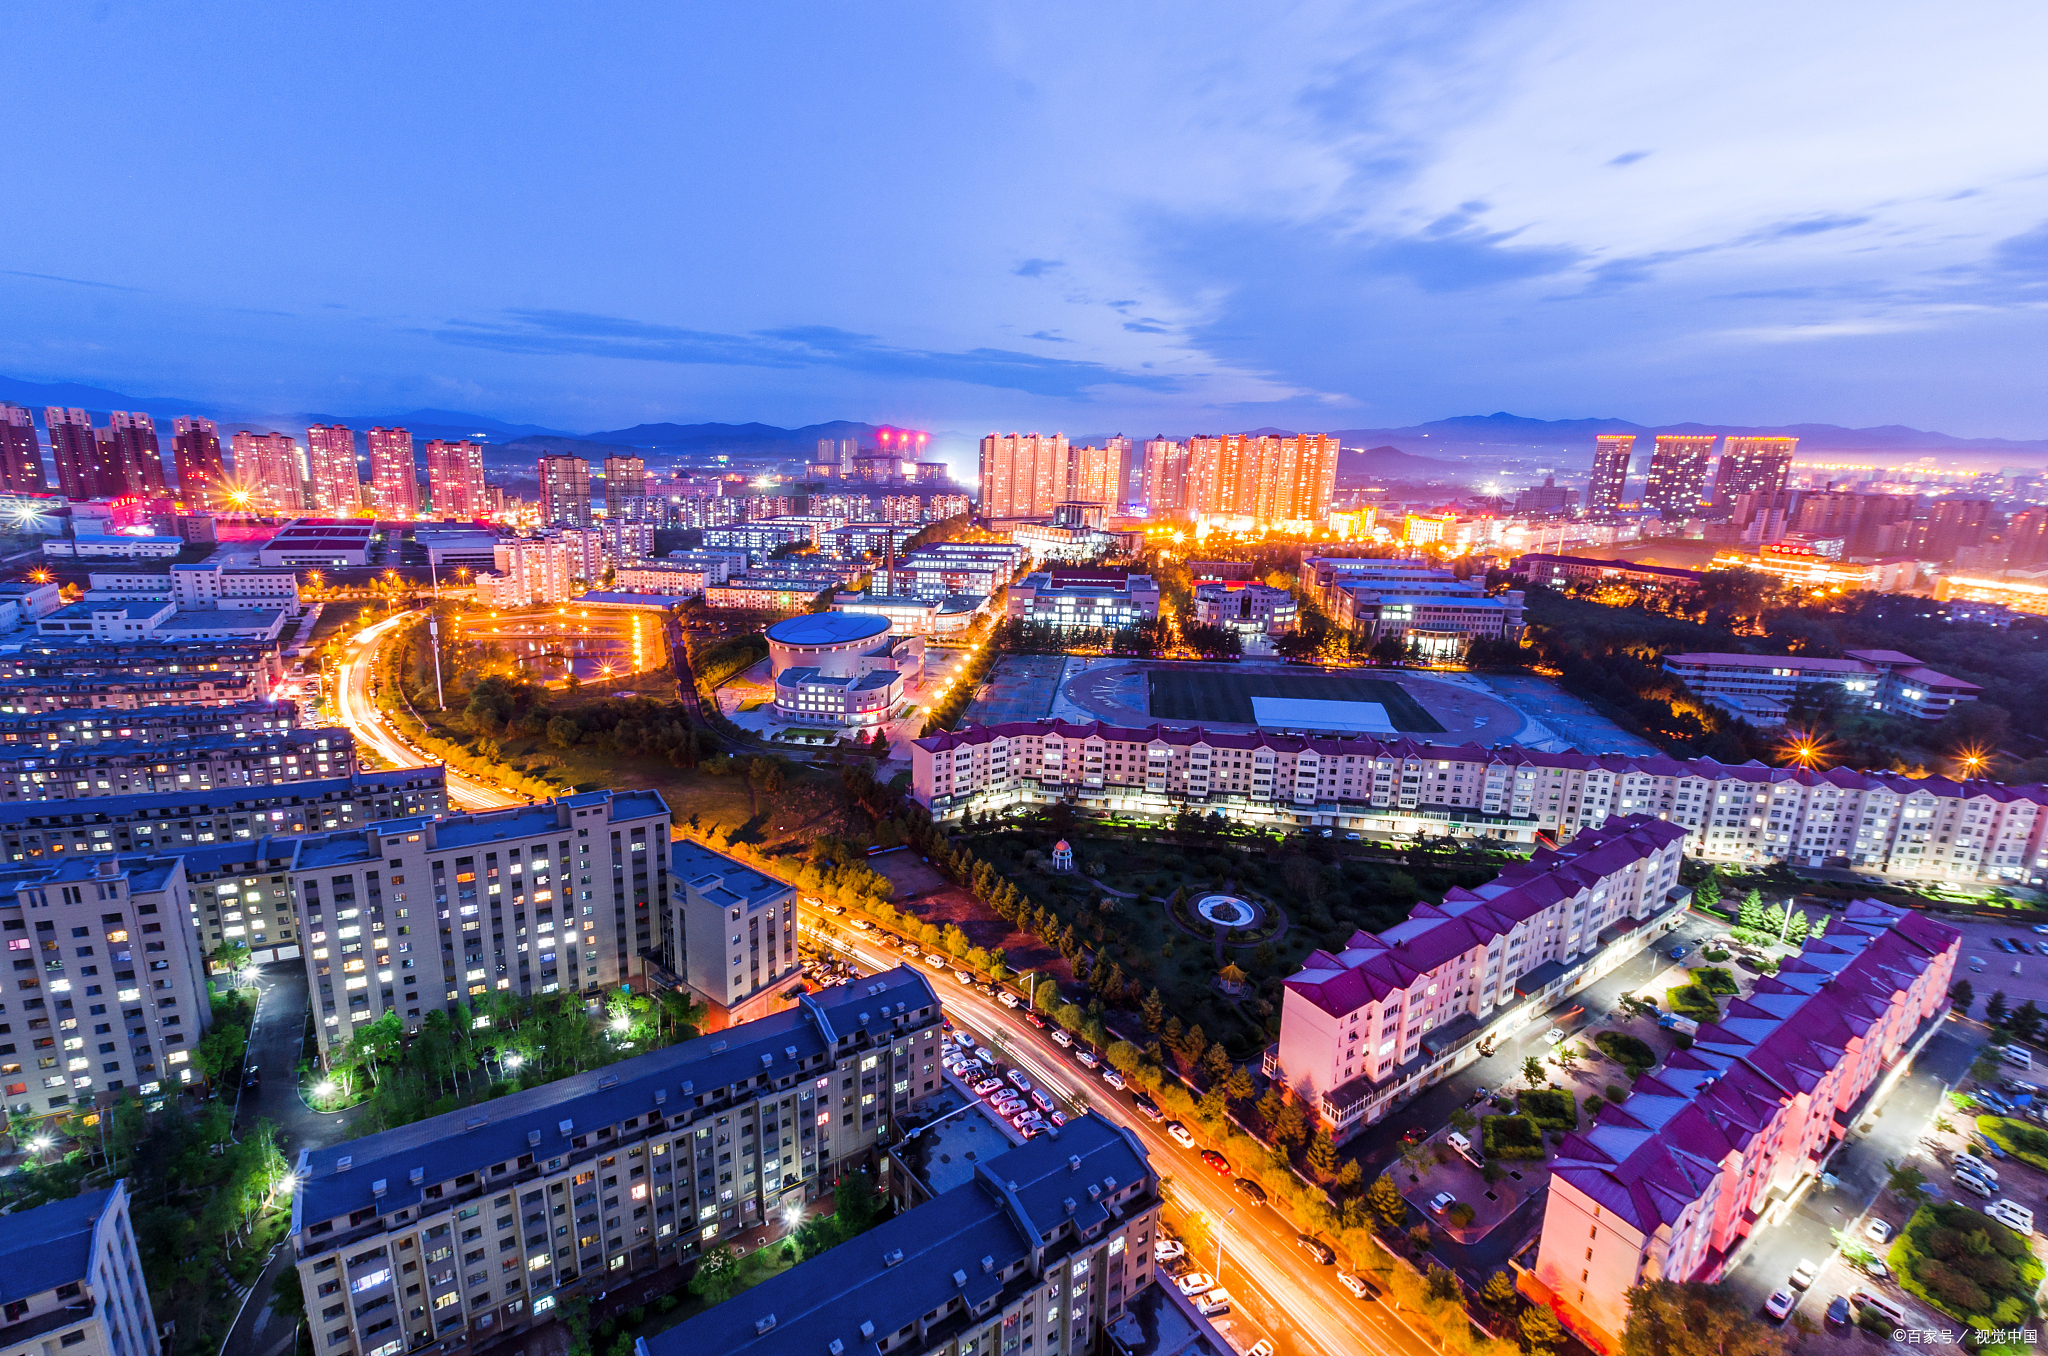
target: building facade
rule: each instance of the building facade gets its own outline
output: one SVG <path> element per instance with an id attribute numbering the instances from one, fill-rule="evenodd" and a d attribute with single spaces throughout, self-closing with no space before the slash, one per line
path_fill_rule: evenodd
<path id="1" fill-rule="evenodd" d="M 177 417 L 173 424 L 173 455 L 180 499 L 191 508 L 202 510 L 228 508 L 226 497 L 227 478 L 217 426 L 214 420 L 195 417 Z"/>
<path id="2" fill-rule="evenodd" d="M 1248 636 L 1287 634 L 1295 628 L 1299 606 L 1290 591 L 1256 583 L 1237 583 L 1230 580 L 1196 583 L 1193 592 L 1195 617 L 1202 624 L 1230 627 Z"/>
<path id="3" fill-rule="evenodd" d="M 637 456 L 607 456 L 603 462 L 607 516 L 615 519 L 624 515 L 629 504 L 646 499 L 648 491 L 648 477 L 644 459 Z"/>
<path id="4" fill-rule="evenodd" d="M 908 692 L 922 683 L 923 636 L 894 636 L 888 617 L 857 613 L 828 612 L 791 617 L 767 629 L 777 718 L 860 729 L 887 723 Z"/>
<path id="5" fill-rule="evenodd" d="M 311 835 L 298 846 L 288 874 L 307 957 L 321 1056 L 359 1025 L 390 1013 L 415 1031 L 424 1013 L 493 991 L 590 993 L 635 984 L 668 894 L 669 811 L 658 793 L 597 791 L 504 811 L 382 819 L 353 832 Z"/>
<path id="6" fill-rule="evenodd" d="M 663 966 L 732 1025 L 765 1014 L 800 977 L 795 889 L 687 839 L 670 843 L 670 888 L 660 949 Z"/>
<path id="7" fill-rule="evenodd" d="M 1778 496 L 1786 491 L 1798 441 L 1796 437 L 1729 436 L 1724 441 L 1714 480 L 1714 503 L 1723 511 L 1741 495 Z"/>
<path id="8" fill-rule="evenodd" d="M 1686 854 L 1712 861 L 1848 865 L 1912 879 L 2039 882 L 2048 878 L 2048 787 L 1833 768 L 1825 771 L 1651 756 L 1550 753 L 1519 747 L 1440 746 L 1412 740 L 1338 739 L 1046 721 L 968 727 L 914 741 L 912 794 L 940 821 L 1017 804 L 1069 803 L 1164 820 L 1186 809 L 1252 824 L 1353 829 L 1376 836 L 1449 835 L 1528 843 L 1604 822 L 1610 814 L 1653 814 L 1686 830 Z"/>
<path id="9" fill-rule="evenodd" d="M 589 481 L 589 463 L 583 458 L 565 455 L 552 455 L 538 458 L 539 504 L 542 526 L 589 527 L 592 521 L 592 508 Z"/>
<path id="10" fill-rule="evenodd" d="M 1588 1126 L 1568 1134 L 1554 1161 L 1534 1277 L 1565 1324 L 1597 1350 L 1619 1350 L 1628 1314 L 1627 1290 L 1645 1280 L 1718 1283 L 1758 1229 L 1782 1217 L 1857 1122 L 1873 1090 L 1894 1074 L 1946 1007 L 1960 948 L 1960 933 L 1922 914 L 1864 899 L 1766 977 L 1654 1071 L 1637 1078 L 1625 1103 L 1603 1107 Z"/>
<path id="11" fill-rule="evenodd" d="M 302 487 L 305 475 L 297 446 L 288 434 L 243 431 L 233 434 L 231 442 L 234 460 L 233 484 L 230 489 L 228 507 L 265 516 L 284 517 L 304 512 L 308 504 Z"/>
<path id="12" fill-rule="evenodd" d="M 1625 499 L 1626 485 L 1636 434 L 1596 435 L 1596 447 L 1586 499 L 1586 509 L 1590 515 L 1616 512 Z"/>
<path id="13" fill-rule="evenodd" d="M 1100 628 L 1114 630 L 1158 619 L 1161 591 L 1152 576 L 1125 571 L 1058 568 L 1029 575 L 1009 589 L 1007 609 L 1009 619 L 1067 630 Z"/>
<path id="14" fill-rule="evenodd" d="M 1708 465 L 1716 438 L 1712 436 L 1657 435 L 1643 498 L 1643 506 L 1667 521 L 1678 521 L 1696 516 L 1705 493 Z"/>
<path id="15" fill-rule="evenodd" d="M 1327 434 L 1303 434 L 1285 437 L 1242 434 L 1190 439 L 1183 510 L 1197 522 L 1229 527 L 1259 525 L 1307 527 L 1327 520 L 1340 451 L 1339 439 Z"/>
<path id="16" fill-rule="evenodd" d="M 23 1356 L 47 1356 L 60 1351 L 72 1356 L 154 1356 L 159 1350 L 156 1325 L 137 1245 L 125 1179 L 116 1179 L 111 1186 L 9 1215 L 0 1251 L 0 1300 L 5 1305 L 4 1326 L 0 1326 L 0 1349 Z"/>
<path id="17" fill-rule="evenodd" d="M 0 745 L 33 745 L 54 749 L 106 740 L 171 741 L 217 735 L 259 738 L 298 726 L 298 708 L 294 703 L 265 701 L 238 706 L 157 706 L 135 712 L 66 709 L 28 714 L 0 714 Z"/>
<path id="18" fill-rule="evenodd" d="M 47 407 L 44 416 L 59 492 L 74 501 L 116 497 L 121 492 L 114 478 L 114 468 L 103 465 L 102 451 L 87 412 L 81 408 Z"/>
<path id="19" fill-rule="evenodd" d="M 1665 655 L 1662 669 L 1684 679 L 1696 694 L 1767 724 L 1782 723 L 1786 705 L 1804 687 L 1832 686 L 1840 689 L 1851 703 L 1872 710 L 1924 720 L 1940 720 L 1959 704 L 1979 699 L 1980 686 L 1932 670 L 1915 657 L 1895 651 L 1849 651 L 1840 659 L 1805 656 L 1779 656 L 1705 652 Z"/>
<path id="20" fill-rule="evenodd" d="M 982 516 L 993 519 L 1049 517 L 1054 504 L 1065 497 L 1070 445 L 1064 434 L 986 434 L 980 445 L 979 479 Z"/>
<path id="21" fill-rule="evenodd" d="M 474 520 L 489 516 L 481 443 L 465 441 L 430 440 L 426 447 L 429 496 L 434 517 L 445 520 Z"/>
<path id="22" fill-rule="evenodd" d="M 350 775 L 354 759 L 354 736 L 344 728 L 270 731 L 260 735 L 214 734 L 174 740 L 109 739 L 53 750 L 33 744 L 0 745 L 0 801 L 72 800 L 114 796 L 280 784 Z"/>
<path id="23" fill-rule="evenodd" d="M 306 430 L 307 464 L 314 512 L 339 518 L 353 516 L 361 505 L 362 497 L 353 430 L 346 425 L 313 425 Z"/>
<path id="24" fill-rule="evenodd" d="M 905 966 L 800 1000 L 797 1006 L 726 1031 L 400 1128 L 299 1154 L 290 1234 L 316 1356 L 390 1356 L 434 1345 L 444 1354 L 473 1350 L 552 1319 L 557 1305 L 694 1257 L 762 1223 L 774 1212 L 816 1199 L 840 1172 L 866 1165 L 913 1103 L 939 1086 L 940 1003 L 927 980 Z"/>
<path id="25" fill-rule="evenodd" d="M 1504 870 L 1492 881 L 1474 889 L 1452 888 L 1440 904 L 1419 904 L 1406 921 L 1379 934 L 1356 932 L 1339 952 L 1313 951 L 1285 985 L 1279 1041 L 1267 1053 L 1266 1071 L 1305 1099 L 1341 1143 L 1419 1091 L 1478 1057 L 1482 1046 L 1515 1033 L 1567 995 L 1611 971 L 1681 921 L 1691 894 L 1677 884 L 1685 832 L 1674 824 L 1638 814 L 1613 817 Z"/>
<path id="26" fill-rule="evenodd" d="M 0 402 L 0 490 L 21 494 L 44 494 L 48 487 L 41 449 L 31 409 L 16 404 Z"/>
<path id="27" fill-rule="evenodd" d="M 419 516 L 420 498 L 412 435 L 407 429 L 377 427 L 368 432 L 371 469 L 371 505 L 379 517 L 411 520 Z"/>

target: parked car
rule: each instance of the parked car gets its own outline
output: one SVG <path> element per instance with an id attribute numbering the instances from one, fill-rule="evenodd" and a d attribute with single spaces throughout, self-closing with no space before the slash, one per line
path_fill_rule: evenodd
<path id="1" fill-rule="evenodd" d="M 1672 947 L 1668 953 L 1669 958 L 1673 960 L 1678 960 L 1683 958 L 1687 951 L 1685 946 L 1681 945 Z"/>
<path id="2" fill-rule="evenodd" d="M 1794 1287 L 1802 1290 L 1809 1287 L 1817 1276 L 1818 1266 L 1810 1260 L 1802 1259 L 1791 1275 L 1790 1282 Z"/>
<path id="3" fill-rule="evenodd" d="M 1984 1208 L 1984 1214 L 1999 1221 L 2023 1236 L 2031 1236 L 2034 1226 L 2034 1218 L 2031 1210 L 2007 1198 L 2001 1198 L 1993 1204 Z"/>
<path id="4" fill-rule="evenodd" d="M 1176 1286 L 1183 1295 L 1191 1297 L 1202 1294 L 1215 1288 L 1215 1278 L 1206 1273 L 1197 1271 L 1187 1273 L 1177 1278 L 1175 1282 Z"/>
<path id="5" fill-rule="evenodd" d="M 971 987 L 974 983 L 973 977 L 968 971 L 957 969 L 953 972 L 957 982 L 962 985 Z"/>
<path id="6" fill-rule="evenodd" d="M 1020 1001 L 1016 995 L 1008 990 L 1004 990 L 998 994 L 997 1001 L 1006 1007 L 1014 1009 L 1019 1006 Z"/>
<path id="7" fill-rule="evenodd" d="M 1049 1113 L 1049 1119 L 1054 1126 L 1064 1126 L 1067 1119 L 1062 1111 L 1055 1109 Z"/>
<path id="8" fill-rule="evenodd" d="M 1451 1192 L 1440 1192 L 1428 1202 L 1428 1209 L 1433 1213 L 1442 1214 L 1457 1200 Z"/>
<path id="9" fill-rule="evenodd" d="M 1051 1034 L 1051 1038 L 1055 1043 L 1063 1048 L 1071 1048 L 1073 1044 L 1073 1038 L 1062 1029 L 1054 1029 Z"/>
<path id="10" fill-rule="evenodd" d="M 1025 1017 L 1026 1022 L 1034 1028 L 1043 1029 L 1048 1025 L 1047 1020 L 1035 1012 L 1026 1012 Z"/>
<path id="11" fill-rule="evenodd" d="M 1113 1069 L 1105 1067 L 1102 1072 L 1102 1077 L 1105 1084 L 1115 1089 L 1120 1090 L 1124 1089 L 1126 1085 L 1125 1081 L 1119 1073 Z"/>
<path id="12" fill-rule="evenodd" d="M 1337 1280 L 1341 1286 L 1356 1298 L 1364 1299 L 1373 1295 L 1375 1291 L 1363 1277 L 1350 1273 L 1338 1273 Z"/>
<path id="13" fill-rule="evenodd" d="M 1796 1303 L 1796 1295 L 1789 1287 L 1779 1289 L 1767 1299 L 1764 1308 L 1768 1316 L 1774 1320 L 1781 1322 L 1787 1317 Z"/>
<path id="14" fill-rule="evenodd" d="M 1149 1098 L 1141 1096 L 1136 1098 L 1134 1103 L 1138 1111 L 1150 1120 L 1157 1122 L 1164 1118 L 1164 1112 Z"/>
<path id="15" fill-rule="evenodd" d="M 253 1091 L 260 1088 L 261 1080 L 261 1069 L 253 1066 L 246 1071 L 244 1081 L 244 1088 Z"/>
<path id="16" fill-rule="evenodd" d="M 1231 1166 L 1226 1158 L 1219 1152 L 1212 1149 L 1206 1149 L 1201 1152 L 1201 1158 L 1205 1165 L 1209 1167 L 1220 1175 L 1230 1176 L 1232 1171 Z"/>
<path id="17" fill-rule="evenodd" d="M 1182 1147 L 1188 1149 L 1194 1148 L 1196 1142 L 1193 1136 L 1182 1123 L 1175 1121 L 1167 1124 L 1165 1128 L 1169 1137 Z"/>
<path id="18" fill-rule="evenodd" d="M 1955 1153 L 1954 1161 L 1958 1171 L 1966 1168 L 1989 1181 L 1997 1182 L 2000 1174 L 1981 1158 L 1965 1149 Z"/>
<path id="19" fill-rule="evenodd" d="M 1033 1086 L 1028 1078 L 1019 1070 L 1012 1069 L 1006 1075 L 1007 1081 L 1017 1088 L 1019 1092 L 1028 1093 Z"/>
<path id="20" fill-rule="evenodd" d="M 1247 1197 L 1256 1205 L 1265 1205 L 1267 1201 L 1267 1196 L 1263 1188 L 1247 1179 L 1237 1178 L 1234 1184 L 1236 1189 Z"/>
<path id="21" fill-rule="evenodd" d="M 1054 1105 L 1043 1089 L 1034 1089 L 1030 1094 L 1030 1101 L 1043 1112 L 1049 1112 L 1054 1109 Z"/>
<path id="22" fill-rule="evenodd" d="M 1831 1299 L 1825 1313 L 1826 1322 L 1836 1325 L 1845 1325 L 1850 1322 L 1850 1304 L 1845 1296 L 1837 1295 Z"/>
<path id="23" fill-rule="evenodd" d="M 994 1077 L 989 1077 L 973 1085 L 973 1091 L 977 1096 L 988 1097 L 1000 1091 L 1005 1086 L 1000 1078 Z"/>
<path id="24" fill-rule="evenodd" d="M 1419 1143 L 1428 1137 L 1428 1132 L 1426 1128 L 1419 1126 L 1412 1126 L 1403 1131 L 1401 1142 L 1405 1144 Z"/>
<path id="25" fill-rule="evenodd" d="M 1873 1218 L 1865 1226 L 1866 1237 L 1880 1244 L 1888 1242 L 1892 1236 L 1893 1232 L 1892 1226 L 1885 1220 L 1878 1218 Z"/>
<path id="26" fill-rule="evenodd" d="M 1231 1304 L 1231 1298 L 1226 1290 L 1217 1289 L 1197 1299 L 1195 1305 L 1198 1312 L 1207 1318 L 1229 1311 Z"/>
<path id="27" fill-rule="evenodd" d="M 1154 1263 L 1163 1264 L 1182 1258 L 1186 1255 L 1185 1245 L 1178 1240 L 1162 1238 L 1154 1243 Z"/>
<path id="28" fill-rule="evenodd" d="M 1085 1050 L 1078 1050 L 1075 1054 L 1076 1061 L 1086 1068 L 1092 1070 L 1100 1067 L 1100 1061 L 1092 1052 Z"/>

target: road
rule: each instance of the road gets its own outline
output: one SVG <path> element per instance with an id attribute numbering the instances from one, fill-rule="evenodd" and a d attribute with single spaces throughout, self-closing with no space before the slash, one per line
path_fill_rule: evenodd
<path id="1" fill-rule="evenodd" d="M 256 983 L 258 1002 L 244 1067 L 262 1072 L 260 1087 L 242 1090 L 235 1104 L 234 1122 L 237 1134 L 245 1134 L 260 1120 L 269 1120 L 276 1128 L 278 1147 L 287 1162 L 295 1162 L 300 1149 L 324 1147 L 355 1135 L 351 1124 L 360 1111 L 325 1116 L 307 1107 L 298 1095 L 296 1070 L 302 1051 L 310 998 L 303 963 L 295 960 L 269 963 L 260 969 Z M 222 1348 L 223 1356 L 277 1356 L 290 1350 L 296 1325 L 272 1314 L 270 1300 L 274 1284 L 292 1267 L 292 1250 L 288 1241 L 277 1248 L 250 1291 Z"/>
<path id="2" fill-rule="evenodd" d="M 397 767 L 436 766 L 440 762 L 404 739 L 376 706 L 370 692 L 377 650 L 393 633 L 417 620 L 418 613 L 400 613 L 359 631 L 346 645 L 335 674 L 335 706 L 338 720 L 355 734 L 357 741 Z M 446 768 L 448 798 L 452 808 L 475 811 L 530 804 L 528 797 L 480 781 Z"/>
<path id="3" fill-rule="evenodd" d="M 1198 1270 L 1212 1273 L 1232 1296 L 1233 1337 L 1246 1348 L 1263 1335 L 1272 1336 L 1280 1351 L 1345 1356 L 1363 1349 L 1428 1356 L 1438 1349 L 1411 1330 L 1387 1303 L 1354 1299 L 1336 1283 L 1337 1268 L 1319 1264 L 1299 1246 L 1297 1230 L 1273 1209 L 1257 1206 L 1201 1161 L 1199 1150 L 1184 1150 L 1137 1110 L 1129 1094 L 1116 1092 L 1083 1070 L 1021 1014 L 952 981 L 951 972 L 933 972 L 932 980 L 955 1024 L 990 1040 L 1000 1058 L 1064 1101 L 1089 1107 L 1131 1129 L 1146 1147 L 1156 1171 L 1166 1180 L 1168 1205 L 1185 1213 L 1175 1224 Z M 873 972 L 909 962 L 903 957 L 863 939 L 814 933 Z M 811 915 L 809 923 L 831 923 L 831 919 Z"/>

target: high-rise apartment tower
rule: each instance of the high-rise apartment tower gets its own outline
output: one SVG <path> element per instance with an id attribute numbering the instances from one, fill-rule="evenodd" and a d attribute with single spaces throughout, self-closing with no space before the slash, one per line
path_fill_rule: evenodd
<path id="1" fill-rule="evenodd" d="M 379 428 L 370 429 L 368 436 L 371 464 L 372 505 L 379 516 L 402 519 L 416 518 L 419 511 L 419 485 L 415 463 L 412 435 L 404 428 Z"/>
<path id="2" fill-rule="evenodd" d="M 45 493 L 47 486 L 40 447 L 31 410 L 19 405 L 0 403 L 0 490 L 15 493 Z"/>
<path id="3" fill-rule="evenodd" d="M 588 460 L 563 454 L 539 457 L 538 468 L 540 490 L 539 503 L 543 526 L 591 526 L 592 518 Z"/>
<path id="4" fill-rule="evenodd" d="M 1045 436 L 1035 432 L 1028 434 L 989 434 L 982 439 L 980 453 L 980 480 L 983 514 L 993 519 L 1049 517 L 1055 504 L 1065 497 L 1069 444 L 1063 432 Z"/>
<path id="5" fill-rule="evenodd" d="M 110 445 L 103 453 L 103 464 L 112 468 L 120 485 L 113 493 L 149 498 L 161 498 L 167 495 L 160 445 L 153 421 L 146 412 L 110 411 L 110 426 L 96 435 Z"/>
<path id="6" fill-rule="evenodd" d="M 287 434 L 243 431 L 232 434 L 231 445 L 234 461 L 232 485 L 228 492 L 228 507 L 265 516 L 289 516 L 305 511 L 304 468 L 294 440 Z"/>
<path id="7" fill-rule="evenodd" d="M 1667 520 L 1678 520 L 1695 516 L 1704 494 L 1709 459 L 1716 440 L 1715 436 L 1657 435 L 1643 500 L 1644 506 Z"/>
<path id="8" fill-rule="evenodd" d="M 644 500 L 647 494 L 647 473 L 644 459 L 636 456 L 607 456 L 603 463 L 607 512 L 608 518 L 619 519 L 625 512 L 628 501 Z"/>
<path id="9" fill-rule="evenodd" d="M 1596 435 L 1596 447 L 1586 502 L 1587 512 L 1595 514 L 1615 511 L 1623 503 L 1635 434 Z"/>
<path id="10" fill-rule="evenodd" d="M 312 426 L 307 429 L 307 451 L 314 512 L 340 517 L 353 515 L 361 505 L 361 484 L 358 473 L 353 431 L 348 426 Z"/>
<path id="11" fill-rule="evenodd" d="M 1794 437 L 1730 437 L 1725 440 L 1714 483 L 1714 503 L 1719 510 L 1732 504 L 1737 496 L 1746 494 L 1775 495 L 1786 488 L 1798 439 Z"/>
<path id="12" fill-rule="evenodd" d="M 467 440 L 454 441 L 432 440 L 426 446 L 429 490 L 434 516 L 441 519 L 477 519 L 487 515 L 488 507 L 481 444 Z"/>
<path id="13" fill-rule="evenodd" d="M 45 424 L 48 434 L 60 492 L 69 498 L 87 500 L 105 497 L 118 492 L 107 487 L 107 473 L 102 464 L 102 452 L 87 412 L 80 408 L 47 407 L 45 411 Z"/>
<path id="14" fill-rule="evenodd" d="M 199 511 L 225 506 L 226 474 L 217 426 L 213 420 L 195 417 L 178 417 L 173 422 L 173 456 L 177 474 L 179 495 L 188 508 Z"/>

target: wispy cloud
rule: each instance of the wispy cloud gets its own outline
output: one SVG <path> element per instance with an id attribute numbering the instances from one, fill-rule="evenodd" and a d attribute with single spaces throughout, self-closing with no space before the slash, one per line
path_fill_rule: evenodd
<path id="1" fill-rule="evenodd" d="M 1137 333 L 1154 334 L 1166 334 L 1171 332 L 1167 326 L 1149 318 L 1136 322 L 1125 322 L 1122 327 L 1125 331 Z"/>
<path id="2" fill-rule="evenodd" d="M 1071 339 L 1046 330 L 1039 330 L 1024 337 L 1045 342 L 1066 343 L 1072 343 Z"/>
<path id="3" fill-rule="evenodd" d="M 513 310 L 501 321 L 452 320 L 431 333 L 447 344 L 543 356 L 577 355 L 679 364 L 788 369 L 835 368 L 879 377 L 944 380 L 1046 396 L 1085 400 L 1097 387 L 1124 386 L 1165 393 L 1180 389 L 1176 378 L 1125 372 L 1096 362 L 1050 358 L 987 347 L 955 352 L 903 348 L 877 342 L 876 337 L 827 326 L 793 326 L 733 335 L 566 310 Z"/>
<path id="4" fill-rule="evenodd" d="M 1029 278 L 1036 278 L 1063 267 L 1063 260 L 1032 258 L 1026 260 L 1013 270 L 1014 275 Z"/>
<path id="5" fill-rule="evenodd" d="M 1606 162 L 1609 167 L 1623 167 L 1633 164 L 1650 156 L 1654 152 L 1647 150 L 1637 150 L 1619 154 Z"/>
<path id="6" fill-rule="evenodd" d="M 100 281 L 79 279 L 27 271 L 11 270 L 0 270 L 0 274 L 89 288 L 135 293 L 146 293 L 149 289 Z"/>

